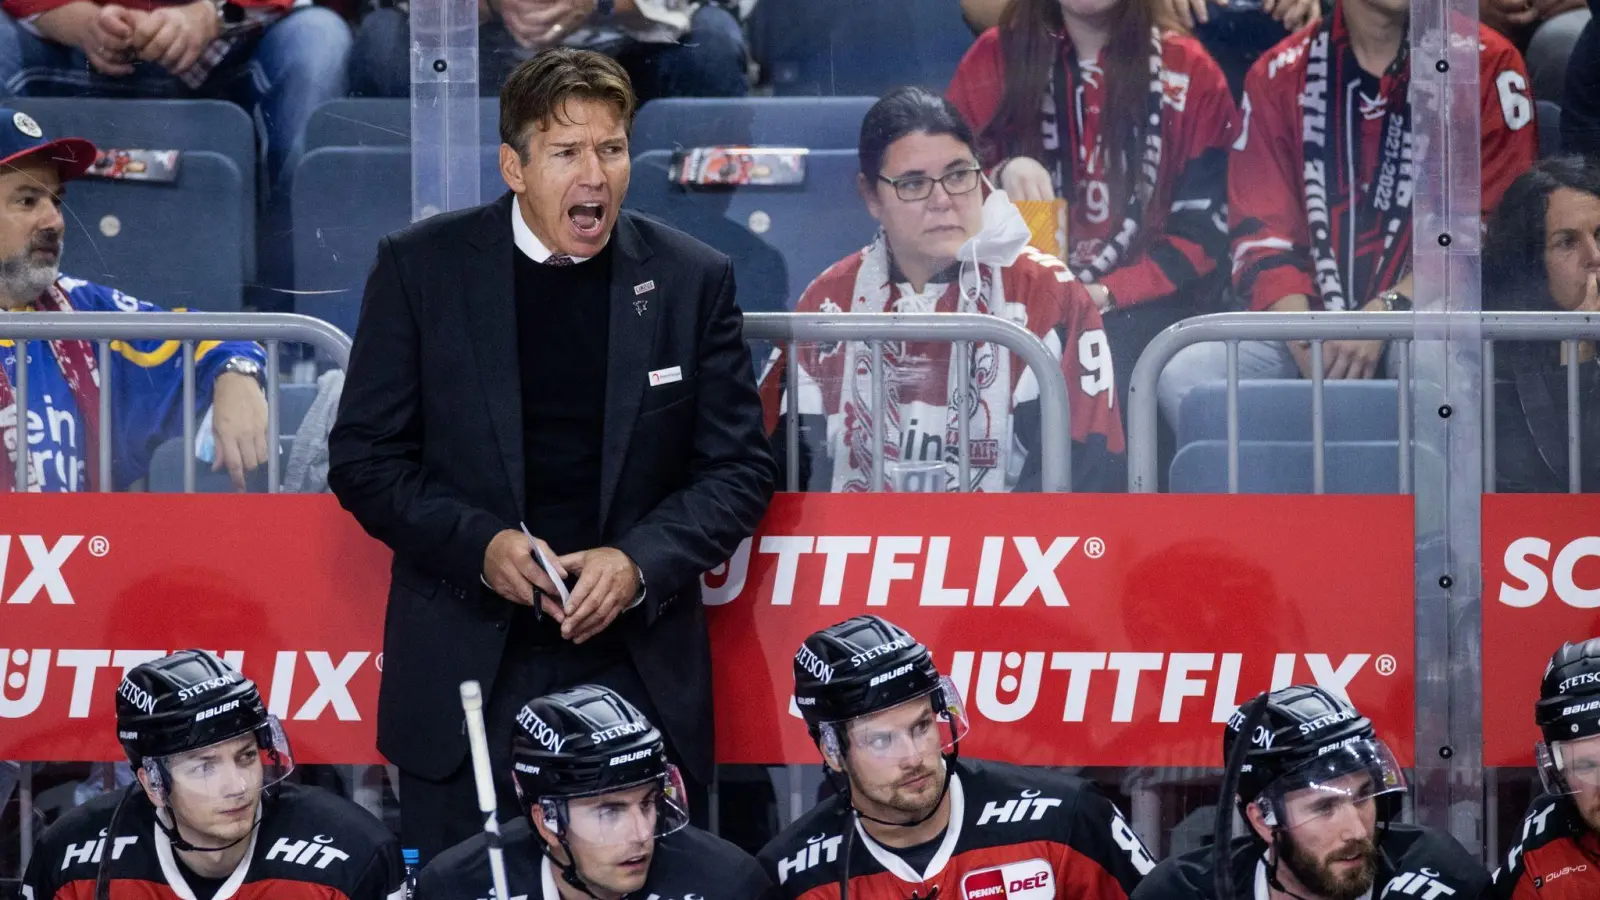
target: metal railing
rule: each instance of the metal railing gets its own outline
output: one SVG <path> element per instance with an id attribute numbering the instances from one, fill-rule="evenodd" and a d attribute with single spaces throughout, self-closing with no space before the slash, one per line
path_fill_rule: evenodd
<path id="1" fill-rule="evenodd" d="M 101 492 L 112 490 L 112 342 L 142 340 L 181 341 L 184 460 L 183 475 L 184 492 L 194 492 L 196 483 L 195 434 L 195 341 L 240 340 L 262 342 L 266 351 L 265 377 L 270 451 L 266 459 L 268 490 L 275 493 L 279 489 L 280 463 L 276 445 L 279 425 L 279 343 L 307 343 L 326 355 L 337 368 L 347 367 L 352 339 L 328 323 L 307 316 L 283 313 L 162 312 L 158 313 L 91 312 L 67 314 L 36 312 L 10 314 L 0 319 L 0 339 L 16 341 L 17 375 L 15 384 L 18 450 L 14 461 L 16 485 L 28 484 L 27 414 L 29 398 L 27 352 L 32 341 L 71 340 L 95 341 L 100 379 L 98 437 L 98 480 Z"/>
<path id="2" fill-rule="evenodd" d="M 754 313 L 744 316 L 744 336 L 747 341 L 768 341 L 784 345 L 789 366 L 797 359 L 799 342 L 833 343 L 855 341 L 869 343 L 872 349 L 873 437 L 873 491 L 884 488 L 883 411 L 886 405 L 886 382 L 881 344 L 886 341 L 931 341 L 952 343 L 954 352 L 952 363 L 957 371 L 967 372 L 972 342 L 989 342 L 1005 347 L 1033 371 L 1038 382 L 1041 425 L 1041 490 L 1060 493 L 1071 489 L 1071 426 L 1067 385 L 1059 361 L 1039 337 L 1018 324 L 997 316 L 974 313 Z M 787 490 L 798 490 L 798 402 L 786 403 L 788 478 Z M 969 485 L 970 465 L 969 416 L 958 417 L 959 437 L 959 484 Z M 956 407 L 966 409 L 972 379 L 960 379 Z"/>
<path id="3" fill-rule="evenodd" d="M 1494 341 L 1561 342 L 1574 361 L 1579 341 L 1600 339 L 1600 315 L 1568 312 L 1368 313 L 1327 312 L 1309 313 L 1251 312 L 1204 315 L 1177 323 L 1156 336 L 1140 356 L 1130 380 L 1128 454 L 1130 492 L 1155 492 L 1159 481 L 1157 384 L 1167 363 L 1183 348 L 1198 343 L 1226 343 L 1226 434 L 1229 493 L 1239 491 L 1238 344 L 1242 341 L 1310 341 L 1311 364 L 1313 477 L 1315 493 L 1323 492 L 1325 473 L 1322 346 L 1328 340 L 1382 340 L 1392 342 L 1395 375 L 1399 382 L 1397 451 L 1400 493 L 1411 492 L 1412 414 L 1410 403 L 1411 345 L 1419 336 L 1444 335 L 1452 329 L 1474 329 L 1483 341 L 1483 389 L 1484 491 L 1493 492 L 1495 467 Z M 1581 488 L 1578 365 L 1566 365 L 1569 490 L 1575 493 Z"/>

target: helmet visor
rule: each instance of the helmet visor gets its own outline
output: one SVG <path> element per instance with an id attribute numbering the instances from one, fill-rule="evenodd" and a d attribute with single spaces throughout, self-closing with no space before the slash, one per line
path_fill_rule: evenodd
<path id="1" fill-rule="evenodd" d="M 1541 742 L 1536 745 L 1535 753 L 1541 780 L 1546 791 L 1553 795 L 1570 795 L 1600 790 L 1600 734 L 1574 740 L 1557 741 L 1549 743 Z"/>
<path id="2" fill-rule="evenodd" d="M 610 846 L 643 843 L 672 833 L 684 827 L 689 821 L 687 794 L 678 767 L 669 764 L 661 775 L 635 785 L 592 795 L 541 799 L 541 806 L 547 821 L 554 821 L 568 837 L 590 845 Z"/>
<path id="3" fill-rule="evenodd" d="M 851 751 L 867 754 L 880 761 L 890 763 L 937 754 L 951 749 L 969 731 L 969 722 L 962 701 L 949 676 L 942 676 L 937 686 L 928 692 L 908 699 L 890 708 L 836 723 L 826 723 L 823 728 L 824 749 L 837 758 L 841 755 L 840 735 L 845 737 Z"/>
<path id="4" fill-rule="evenodd" d="M 200 748 L 143 760 L 143 767 L 165 790 L 179 792 L 185 797 L 206 801 L 253 798 L 266 788 L 281 782 L 294 768 L 291 749 L 280 722 L 274 715 L 254 730 Z M 170 784 L 162 782 L 163 778 L 170 778 Z"/>
<path id="5" fill-rule="evenodd" d="M 1364 738 L 1336 748 L 1275 780 L 1263 792 L 1257 801 L 1278 825 L 1292 829 L 1347 814 L 1351 811 L 1366 813 L 1373 809 L 1377 797 L 1405 792 L 1407 784 L 1403 771 L 1390 750 L 1383 742 Z"/>

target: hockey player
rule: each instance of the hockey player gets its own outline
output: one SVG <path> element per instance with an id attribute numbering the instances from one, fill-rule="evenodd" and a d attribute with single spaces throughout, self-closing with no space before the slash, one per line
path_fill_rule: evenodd
<path id="1" fill-rule="evenodd" d="M 665 758 L 662 734 L 640 712 L 608 687 L 582 685 L 529 701 L 518 714 L 513 744 L 513 781 L 525 815 L 507 825 L 502 836 L 508 889 L 513 900 L 616 900 L 627 896 L 683 898 L 697 896 L 703 900 L 768 900 L 772 884 L 753 859 L 732 844 L 688 824 L 688 808 L 679 771 Z M 487 835 L 478 835 L 443 852 L 422 871 L 415 900 L 475 900 L 493 895 Z"/>
<path id="2" fill-rule="evenodd" d="M 809 635 L 794 658 L 795 700 L 838 792 L 801 817 L 764 848 L 758 858 L 775 877 L 785 898 L 855 900 L 1057 898 L 1064 900 L 1122 900 L 1155 864 L 1114 805 L 1085 781 L 1053 770 L 958 758 L 958 742 L 969 726 L 954 684 L 936 670 L 929 650 L 900 628 L 876 616 L 860 616 Z"/>
<path id="3" fill-rule="evenodd" d="M 1388 895 L 1473 900 L 1484 896 L 1489 878 L 1481 865 L 1450 836 L 1435 829 L 1388 822 L 1406 788 L 1405 776 L 1388 747 L 1377 738 L 1371 723 L 1346 701 L 1316 686 L 1297 685 L 1283 688 L 1251 701 L 1234 714 L 1224 734 L 1224 759 L 1231 752 L 1254 704 L 1263 704 L 1238 776 L 1236 802 L 1251 832 L 1230 842 L 1227 853 L 1233 900 L 1365 900 Z M 1209 847 L 1165 860 L 1134 892 L 1134 900 L 1215 900 L 1215 848 Z M 1225 800 L 1217 815 L 1233 815 Z"/>
<path id="4" fill-rule="evenodd" d="M 139 779 L 122 794 L 106 794 L 66 814 L 46 832 L 30 858 L 23 882 L 23 897 L 33 900 L 309 900 L 402 900 L 404 876 L 395 838 L 365 810 L 328 792 L 283 781 L 293 768 L 291 749 L 278 718 L 267 713 L 256 686 L 213 654 L 186 649 L 131 669 L 117 688 L 117 736 Z"/>

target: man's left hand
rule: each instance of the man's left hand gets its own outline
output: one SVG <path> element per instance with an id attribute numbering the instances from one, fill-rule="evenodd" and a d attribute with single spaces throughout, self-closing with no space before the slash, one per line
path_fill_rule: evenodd
<path id="1" fill-rule="evenodd" d="M 264 393 L 255 378 L 235 372 L 224 372 L 216 378 L 213 387 L 213 423 L 215 450 L 212 471 L 228 470 L 235 490 L 245 491 L 245 475 L 266 461 L 268 449 L 268 409 Z"/>
<path id="2" fill-rule="evenodd" d="M 508 8 L 506 25 L 518 42 L 531 47 L 549 47 L 558 45 L 584 23 L 596 9 L 595 0 L 535 0 L 534 8 L 512 20 L 512 13 Z"/>
<path id="3" fill-rule="evenodd" d="M 558 559 L 559 564 L 570 573 L 577 573 L 578 580 L 570 595 L 567 614 L 562 626 L 562 637 L 580 645 L 602 631 L 637 598 L 641 586 L 637 567 L 625 553 L 614 548 L 602 547 L 564 555 Z"/>
<path id="4" fill-rule="evenodd" d="M 220 32 L 216 9 L 208 0 L 195 0 L 181 6 L 162 6 L 148 12 L 138 24 L 131 43 L 140 59 L 158 64 L 173 74 L 181 74 L 194 65 L 204 51 L 218 36 Z"/>

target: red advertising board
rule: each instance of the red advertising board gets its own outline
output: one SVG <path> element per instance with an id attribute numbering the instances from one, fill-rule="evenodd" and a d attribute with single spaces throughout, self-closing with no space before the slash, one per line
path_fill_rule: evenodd
<path id="1" fill-rule="evenodd" d="M 896 620 L 928 643 L 965 695 L 974 730 L 964 747 L 976 754 L 1036 764 L 1216 766 L 1221 723 L 1237 702 L 1270 685 L 1313 680 L 1349 693 L 1406 762 L 1412 757 L 1413 683 L 1411 500 L 1401 497 L 779 495 L 760 531 L 727 566 L 706 577 L 716 674 L 719 759 L 728 762 L 811 762 L 816 756 L 790 706 L 790 659 L 806 632 L 855 614 L 872 611 Z M 372 743 L 388 553 L 364 535 L 329 496 L 238 497 L 150 495 L 0 496 L 0 759 L 111 759 L 117 756 L 111 721 L 115 683 L 125 668 L 178 646 L 208 647 L 237 662 L 263 689 L 269 706 L 285 719 L 301 760 L 326 762 L 378 762 Z"/>
<path id="2" fill-rule="evenodd" d="M 874 612 L 901 624 L 927 644 L 965 697 L 972 730 L 963 752 L 1028 763 L 1122 766 L 1220 766 L 1221 725 L 1238 702 L 1270 686 L 1315 680 L 1349 694 L 1406 762 L 1413 748 L 1414 666 L 1411 499 L 1404 497 L 1324 497 L 1105 495 L 899 495 L 779 495 L 757 535 L 710 584 L 719 758 L 726 762 L 818 761 L 791 703 L 791 657 L 806 633 L 850 616 Z"/>
<path id="3" fill-rule="evenodd" d="M 1483 568 L 1482 633 L 1484 760 L 1488 766 L 1533 766 L 1533 747 L 1539 736 L 1533 721 L 1533 708 L 1547 661 L 1561 643 L 1600 636 L 1600 495 L 1484 495 L 1482 550 Z"/>

